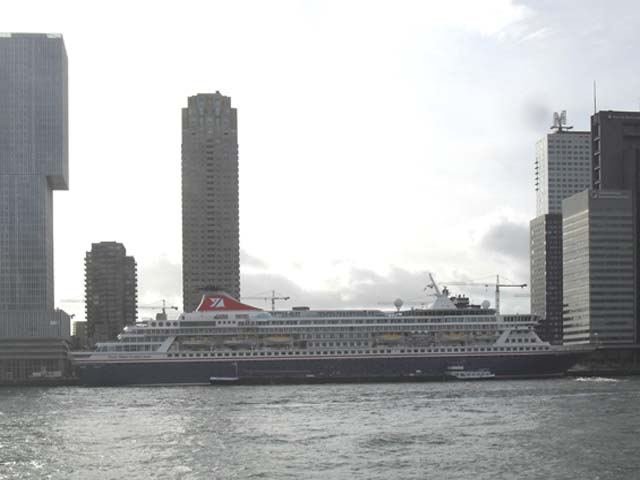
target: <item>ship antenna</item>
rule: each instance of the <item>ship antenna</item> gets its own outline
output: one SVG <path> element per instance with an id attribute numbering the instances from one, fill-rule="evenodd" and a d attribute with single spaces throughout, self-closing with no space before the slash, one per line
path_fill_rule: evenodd
<path id="1" fill-rule="evenodd" d="M 597 108 L 596 95 L 596 82 L 594 79 L 593 86 L 593 98 L 594 112 L 594 116 L 597 112 Z"/>

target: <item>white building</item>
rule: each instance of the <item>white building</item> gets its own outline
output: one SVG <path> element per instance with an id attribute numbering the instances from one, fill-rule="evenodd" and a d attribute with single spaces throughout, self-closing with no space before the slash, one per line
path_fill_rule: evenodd
<path id="1" fill-rule="evenodd" d="M 564 130 L 545 135 L 537 142 L 536 149 L 535 177 L 536 185 L 536 216 L 556 213 L 560 214 L 562 210 L 562 200 L 590 187 L 591 183 L 591 133 L 587 131 L 571 131 Z"/>

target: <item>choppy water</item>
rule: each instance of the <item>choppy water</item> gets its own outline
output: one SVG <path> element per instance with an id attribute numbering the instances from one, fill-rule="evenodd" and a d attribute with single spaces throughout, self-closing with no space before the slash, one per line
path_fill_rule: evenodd
<path id="1" fill-rule="evenodd" d="M 471 383 L 447 383 L 235 387 L 114 388 L 0 388 L 0 479 L 342 479 L 640 479 L 640 377 L 616 380 L 568 379 L 538 381 L 498 381 Z"/>

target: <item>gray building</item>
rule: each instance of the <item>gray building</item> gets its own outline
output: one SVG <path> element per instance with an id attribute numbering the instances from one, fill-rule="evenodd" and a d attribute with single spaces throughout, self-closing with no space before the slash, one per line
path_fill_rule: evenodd
<path id="1" fill-rule="evenodd" d="M 634 239 L 636 285 L 640 285 L 640 155 L 640 112 L 608 111 L 601 111 L 591 116 L 592 154 L 592 168 L 593 188 L 597 190 L 627 190 L 631 192 L 633 200 L 633 214 L 636 227 Z M 637 295 L 635 316 L 637 337 L 635 342 L 640 344 L 640 301 Z"/>
<path id="2" fill-rule="evenodd" d="M 591 131 L 574 131 L 562 130 L 546 135 L 539 140 L 536 145 L 535 177 L 536 199 L 536 216 L 548 214 L 562 214 L 562 200 L 591 186 Z"/>
<path id="3" fill-rule="evenodd" d="M 115 340 L 124 327 L 135 323 L 137 318 L 137 271 L 135 259 L 126 255 L 126 249 L 122 244 L 115 242 L 102 242 L 92 244 L 92 249 L 85 255 L 85 317 L 87 322 L 86 333 L 90 345 L 103 341 Z"/>
<path id="4" fill-rule="evenodd" d="M 217 92 L 213 94 L 200 94 L 188 98 L 188 106 L 182 110 L 182 215 L 183 259 L 183 299 L 185 312 L 193 311 L 200 302 L 203 288 L 224 290 L 238 299 L 240 295 L 238 151 L 237 134 L 237 112 L 231 105 L 231 99 Z"/>
<path id="5" fill-rule="evenodd" d="M 0 385 L 24 384 L 53 385 L 64 383 L 72 374 L 72 368 L 68 356 L 70 345 L 69 338 L 57 336 L 53 337 L 39 336 L 38 337 L 0 338 Z"/>
<path id="6" fill-rule="evenodd" d="M 640 112 L 600 111 L 591 117 L 592 130 L 591 132 L 593 149 L 592 162 L 592 170 L 593 188 L 603 190 L 637 190 L 640 185 Z"/>
<path id="7" fill-rule="evenodd" d="M 562 263 L 562 214 L 546 214 L 535 218 L 530 223 L 530 278 L 531 312 L 541 319 L 535 330 L 541 338 L 554 344 L 562 343 L 563 308 Z"/>
<path id="8" fill-rule="evenodd" d="M 597 343 L 604 346 L 634 345 L 636 334 L 635 312 L 636 308 L 635 216 L 633 210 L 633 194 L 629 191 L 585 190 L 563 201 L 563 293 L 565 306 L 563 332 L 564 343 Z"/>
<path id="9" fill-rule="evenodd" d="M 54 311 L 53 229 L 53 190 L 68 190 L 68 141 L 67 58 L 62 36 L 54 34 L 24 34 L 2 33 L 0 37 L 0 319 L 2 334 L 26 336 L 69 335 L 68 317 Z M 54 324 L 59 321 L 66 322 L 64 326 Z"/>
<path id="10" fill-rule="evenodd" d="M 591 134 L 587 131 L 568 131 L 565 126 L 557 125 L 558 131 L 545 135 L 536 143 L 535 180 L 537 217 L 530 222 L 530 273 L 531 313 L 536 315 L 541 319 L 539 325 L 536 329 L 541 338 L 552 343 L 562 343 L 562 314 L 563 304 L 562 291 L 562 200 L 589 187 L 591 183 Z"/>
<path id="11" fill-rule="evenodd" d="M 68 135 L 67 58 L 62 36 L 55 34 L 28 34 L 0 33 L 0 383 L 28 382 L 56 380 L 70 375 L 70 368 L 67 356 L 70 319 L 65 312 L 54 309 L 53 225 L 53 190 L 68 190 Z"/>

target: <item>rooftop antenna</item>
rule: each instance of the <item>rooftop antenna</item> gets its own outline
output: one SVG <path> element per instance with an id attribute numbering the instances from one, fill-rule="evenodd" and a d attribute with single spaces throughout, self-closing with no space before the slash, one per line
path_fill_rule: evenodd
<path id="1" fill-rule="evenodd" d="M 594 112 L 594 116 L 597 112 L 597 108 L 596 95 L 596 82 L 594 79 L 593 86 L 593 98 Z"/>
<path id="2" fill-rule="evenodd" d="M 558 112 L 554 112 L 553 117 L 553 126 L 550 128 L 553 130 L 557 130 L 559 133 L 565 130 L 569 130 L 573 128 L 573 126 L 567 126 L 567 118 L 566 111 L 564 110 L 559 114 Z"/>

